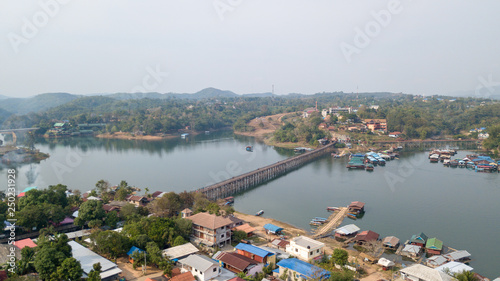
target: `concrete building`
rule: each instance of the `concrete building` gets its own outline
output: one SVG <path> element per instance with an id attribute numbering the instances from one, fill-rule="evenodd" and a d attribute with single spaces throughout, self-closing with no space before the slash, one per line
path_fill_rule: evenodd
<path id="1" fill-rule="evenodd" d="M 290 244 L 286 246 L 286 252 L 302 260 L 307 261 L 322 255 L 325 244 L 321 242 L 315 240 L 304 236 L 299 236 L 291 239 Z"/>

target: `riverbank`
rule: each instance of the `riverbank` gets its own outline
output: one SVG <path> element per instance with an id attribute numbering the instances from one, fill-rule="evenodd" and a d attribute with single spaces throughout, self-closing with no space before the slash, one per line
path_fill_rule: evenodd
<path id="1" fill-rule="evenodd" d="M 158 140 L 171 139 L 180 137 L 180 135 L 167 134 L 157 135 L 135 135 L 131 133 L 127 132 L 118 132 L 114 133 L 109 133 L 99 134 L 94 137 L 100 138 L 111 139 L 116 139 L 137 140 L 143 140 L 154 141 Z M 199 134 L 195 132 L 190 132 L 189 134 L 194 135 Z"/>
<path id="2" fill-rule="evenodd" d="M 30 150 L 26 148 L 10 147 L 0 147 L 0 163 L 6 164 L 8 165 L 12 164 L 29 163 L 39 163 L 44 160 L 50 157 L 50 155 L 46 153 L 41 152 L 38 150 Z"/>

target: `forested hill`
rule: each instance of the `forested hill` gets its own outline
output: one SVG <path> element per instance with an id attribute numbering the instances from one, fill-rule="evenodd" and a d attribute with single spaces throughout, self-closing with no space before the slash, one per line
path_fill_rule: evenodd
<path id="1" fill-rule="evenodd" d="M 41 94 L 34 97 L 28 98 L 10 98 L 2 99 L 0 103 L 0 108 L 19 115 L 27 114 L 31 112 L 40 112 L 71 101 L 77 99 L 82 96 L 73 95 L 66 93 L 47 93 L 45 94 Z"/>

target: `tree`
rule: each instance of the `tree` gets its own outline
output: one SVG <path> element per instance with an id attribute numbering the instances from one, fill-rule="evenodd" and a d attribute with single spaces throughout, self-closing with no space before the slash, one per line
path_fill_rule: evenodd
<path id="1" fill-rule="evenodd" d="M 101 281 L 101 279 L 100 275 L 102 267 L 101 267 L 100 263 L 95 263 L 97 264 L 93 264 L 93 269 L 89 272 L 88 277 L 86 280 L 89 281 Z"/>
<path id="2" fill-rule="evenodd" d="M 67 257 L 57 269 L 57 280 L 66 281 L 71 281 L 80 280 L 82 276 L 83 272 L 83 270 L 79 261 L 72 257 L 68 258 Z"/>
<path id="3" fill-rule="evenodd" d="M 240 241 L 247 238 L 247 234 L 243 231 L 237 230 L 239 231 L 234 231 L 233 234 L 232 239 L 237 242 L 241 242 Z"/>
<path id="4" fill-rule="evenodd" d="M 226 206 L 223 206 L 222 211 L 223 209 L 224 213 L 226 216 L 234 214 L 235 210 L 233 206 L 228 205 L 224 205 Z"/>
<path id="5" fill-rule="evenodd" d="M 109 187 L 109 183 L 106 181 L 102 179 L 98 181 L 95 186 L 96 186 L 98 192 L 101 197 L 103 194 L 103 193 L 107 192 Z"/>
<path id="6" fill-rule="evenodd" d="M 130 203 L 126 203 L 120 210 L 120 217 L 123 219 L 128 221 L 130 218 L 134 217 L 138 217 L 138 211 L 135 205 L 134 205 Z"/>
<path id="7" fill-rule="evenodd" d="M 182 236 L 177 236 L 174 241 L 172 245 L 173 246 L 177 246 L 185 244 L 186 242 Z"/>
<path id="8" fill-rule="evenodd" d="M 106 214 L 105 224 L 114 229 L 116 226 L 119 220 L 118 214 L 116 211 L 112 211 Z"/>
<path id="9" fill-rule="evenodd" d="M 463 271 L 459 273 L 455 273 L 454 276 L 458 281 L 478 281 L 478 279 L 472 271 L 468 271 L 464 270 Z"/>
<path id="10" fill-rule="evenodd" d="M 337 264 L 343 266 L 347 263 L 348 259 L 348 253 L 346 250 L 336 248 L 338 249 L 335 249 L 331 258 L 332 262 L 335 264 Z"/>
<path id="11" fill-rule="evenodd" d="M 36 271 L 37 271 L 42 279 L 47 280 L 50 278 L 52 273 L 57 272 L 58 267 L 67 257 L 63 253 L 59 251 L 53 247 L 47 246 L 41 248 L 36 254 L 34 263 Z"/>
<path id="12" fill-rule="evenodd" d="M 220 207 L 217 203 L 213 202 L 211 202 L 207 207 L 207 211 L 211 214 L 220 215 Z"/>
<path id="13" fill-rule="evenodd" d="M 102 206 L 102 202 L 98 200 L 88 200 L 81 205 L 78 213 L 78 217 L 75 220 L 75 224 L 81 226 L 82 226 L 86 223 L 96 220 L 101 220 L 105 217 L 105 213 Z"/>
<path id="14" fill-rule="evenodd" d="M 124 201 L 125 199 L 129 194 L 127 190 L 128 189 L 120 188 L 116 191 L 116 194 L 115 199 L 118 201 Z"/>
<path id="15" fill-rule="evenodd" d="M 91 234 L 91 238 L 93 239 L 95 244 L 94 249 L 98 252 L 104 255 L 109 255 L 115 259 L 120 256 L 125 254 L 130 247 L 130 242 L 128 238 L 124 235 L 115 231 L 108 230 L 106 231 L 97 231 Z"/>

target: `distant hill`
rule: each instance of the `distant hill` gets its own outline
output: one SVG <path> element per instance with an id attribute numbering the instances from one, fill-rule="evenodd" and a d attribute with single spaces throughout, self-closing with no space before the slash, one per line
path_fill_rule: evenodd
<path id="1" fill-rule="evenodd" d="M 265 92 L 267 93 L 258 93 L 244 94 L 243 97 L 277 97 L 277 95 L 275 95 L 270 92 Z"/>
<path id="2" fill-rule="evenodd" d="M 47 94 L 42 94 L 29 98 L 11 98 L 3 99 L 0 104 L 0 108 L 6 110 L 15 114 L 22 115 L 32 112 L 37 112 L 46 110 L 60 105 L 76 99 L 80 97 L 80 96 L 70 94 L 66 93 L 45 93 Z"/>
<path id="3" fill-rule="evenodd" d="M 489 88 L 487 87 L 480 88 L 476 90 L 472 90 L 458 91 L 443 94 L 444 96 L 461 97 L 481 98 L 486 99 L 499 99 L 500 101 L 500 85 L 496 85 L 498 86 L 493 86 Z"/>
<path id="4" fill-rule="evenodd" d="M 106 95 L 105 96 L 120 100 L 139 99 L 145 98 L 156 99 L 180 98 L 183 99 L 201 99 L 221 97 L 237 97 L 238 95 L 233 92 L 229 91 L 220 90 L 215 88 L 207 88 L 192 94 L 188 93 L 169 93 L 161 94 L 156 92 L 146 93 L 118 93 Z"/>
<path id="5" fill-rule="evenodd" d="M 49 115 L 57 119 L 67 118 L 67 116 L 72 116 L 83 113 L 87 113 L 91 109 L 97 111 L 108 110 L 112 110 L 112 104 L 120 102 L 113 98 L 106 96 L 84 96 L 50 109 L 47 111 Z"/>

